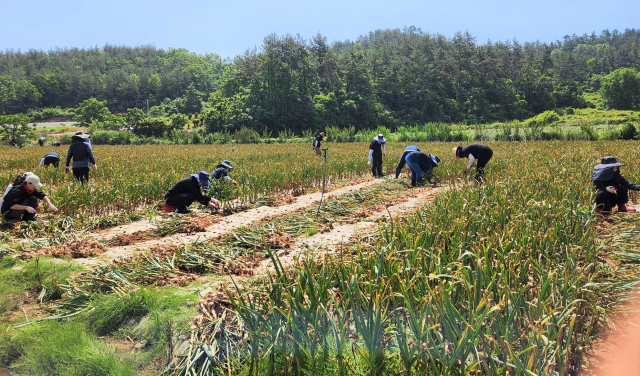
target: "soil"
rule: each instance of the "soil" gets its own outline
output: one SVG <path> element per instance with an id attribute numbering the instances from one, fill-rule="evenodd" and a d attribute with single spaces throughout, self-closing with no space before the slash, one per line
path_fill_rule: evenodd
<path id="1" fill-rule="evenodd" d="M 93 265 L 102 264 L 114 259 L 132 256 L 137 249 L 148 249 L 156 247 L 168 247 L 191 243 L 195 241 L 205 241 L 214 239 L 227 234 L 238 227 L 252 225 L 271 217 L 286 215 L 316 204 L 320 200 L 321 192 L 316 192 L 311 194 L 296 197 L 293 203 L 275 207 L 264 206 L 224 217 L 216 216 L 209 216 L 215 223 L 193 228 L 193 234 L 177 234 L 161 238 L 145 240 L 134 244 L 111 247 L 99 258 L 94 257 L 79 259 L 77 260 L 86 265 Z M 138 222 L 117 227 L 99 232 L 102 237 L 109 239 L 115 235 L 140 231 L 146 231 L 156 227 L 147 221 Z M 332 196 L 339 196 L 351 192 L 363 189 L 384 182 L 384 180 L 369 178 L 362 182 L 337 189 L 332 192 Z M 287 240 L 279 243 L 286 244 Z"/>
<path id="2" fill-rule="evenodd" d="M 66 257 L 76 259 L 90 257 L 98 255 L 106 251 L 107 247 L 98 242 L 92 240 L 76 238 L 59 246 L 47 247 L 43 247 L 34 251 L 24 252 L 25 256 L 30 258 L 34 257 L 43 256 Z"/>

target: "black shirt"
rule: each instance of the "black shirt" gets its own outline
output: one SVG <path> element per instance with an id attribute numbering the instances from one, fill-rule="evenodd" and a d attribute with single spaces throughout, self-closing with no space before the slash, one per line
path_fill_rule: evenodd
<path id="1" fill-rule="evenodd" d="M 469 144 L 460 151 L 457 157 L 464 158 L 468 158 L 471 153 L 475 159 L 482 159 L 483 157 L 487 157 L 492 153 L 492 149 L 487 146 L 483 144 Z"/>
<path id="2" fill-rule="evenodd" d="M 75 142 L 70 145 L 66 159 L 65 167 L 66 166 L 68 167 L 71 160 L 73 157 L 73 164 L 71 167 L 77 168 L 82 167 L 89 167 L 89 162 L 94 165 L 96 164 L 95 159 L 89 144 L 85 142 Z"/>
<path id="3" fill-rule="evenodd" d="M 378 142 L 374 140 L 374 141 L 371 142 L 370 146 L 370 150 L 373 150 L 373 153 L 376 154 L 381 154 L 382 152 L 382 146 L 383 144 Z"/>
<path id="4" fill-rule="evenodd" d="M 30 194 L 23 185 L 25 184 L 20 184 L 20 185 L 12 187 L 4 198 L 0 212 L 5 213 L 10 210 L 13 205 L 22 205 L 22 203 L 30 197 L 35 197 L 38 199 L 42 200 L 46 195 L 38 189 L 34 189 Z"/>
<path id="5" fill-rule="evenodd" d="M 203 195 L 197 179 L 192 176 L 187 178 L 183 179 L 178 182 L 167 191 L 165 195 L 165 199 L 172 196 L 185 193 L 189 193 L 193 195 L 196 201 L 200 202 L 201 204 L 206 205 L 211 201 L 211 197 Z"/>
<path id="6" fill-rule="evenodd" d="M 319 135 L 318 134 L 315 138 L 314 143 L 313 141 L 313 146 L 317 148 L 320 148 L 321 144 L 321 141 L 323 141 L 323 136 Z"/>

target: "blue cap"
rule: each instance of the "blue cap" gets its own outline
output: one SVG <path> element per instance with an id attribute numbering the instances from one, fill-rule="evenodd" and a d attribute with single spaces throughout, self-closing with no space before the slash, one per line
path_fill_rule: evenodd
<path id="1" fill-rule="evenodd" d="M 199 183 L 203 183 L 205 186 L 209 186 L 209 173 L 205 171 L 201 171 L 197 174 L 192 174 L 192 176 L 196 178 Z"/>
<path id="2" fill-rule="evenodd" d="M 434 155 L 430 155 L 432 161 L 437 167 L 438 163 L 439 165 L 440 159 L 439 157 Z"/>

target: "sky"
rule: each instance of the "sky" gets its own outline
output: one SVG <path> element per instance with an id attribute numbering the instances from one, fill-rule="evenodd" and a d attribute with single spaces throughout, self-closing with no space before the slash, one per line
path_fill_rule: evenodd
<path id="1" fill-rule="evenodd" d="M 325 0 L 321 1 L 266 0 L 262 1 L 248 0 L 186 0 L 178 1 L 156 0 L 116 0 L 102 1 L 86 0 L 32 1 L 0 0 L 0 50 L 26 51 L 34 49 L 47 51 L 58 48 L 84 48 L 101 47 L 106 44 L 127 46 L 152 45 L 158 48 L 183 48 L 199 54 L 215 53 L 224 58 L 242 54 L 246 49 L 259 48 L 265 36 L 274 33 L 278 35 L 299 34 L 307 40 L 320 32 L 329 42 L 349 40 L 355 41 L 359 36 L 378 29 L 393 29 L 414 26 L 429 34 L 441 34 L 450 38 L 457 32 L 468 31 L 477 38 L 477 42 L 516 40 L 522 42 L 551 42 L 562 39 L 565 35 L 599 33 L 605 29 L 622 31 L 628 28 L 640 28 L 640 0 L 584 0 L 580 1 L 570 0 L 445 0 L 437 1 L 403 0 Z"/>

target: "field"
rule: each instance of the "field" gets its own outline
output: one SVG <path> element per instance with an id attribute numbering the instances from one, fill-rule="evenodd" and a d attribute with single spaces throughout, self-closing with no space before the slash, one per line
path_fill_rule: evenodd
<path id="1" fill-rule="evenodd" d="M 46 191 L 63 212 L 58 217 L 43 212 L 42 222 L 3 227 L 0 266 L 0 365 L 20 374 L 71 374 L 380 375 L 493 374 L 566 375 L 589 367 L 583 360 L 595 338 L 607 330 L 607 316 L 637 281 L 639 215 L 620 213 L 602 221 L 594 214 L 590 172 L 602 156 L 613 155 L 627 165 L 621 171 L 632 183 L 640 182 L 640 163 L 635 157 L 638 141 L 553 141 L 517 143 L 493 142 L 494 156 L 487 168 L 487 183 L 479 186 L 461 172 L 465 164 L 451 158 L 452 143 L 420 143 L 419 147 L 444 159 L 435 172 L 438 186 L 409 189 L 405 173 L 400 180 L 367 178 L 367 144 L 328 144 L 327 193 L 320 208 L 323 165 L 307 145 L 125 146 L 94 146 L 99 171 L 92 171 L 90 186 L 81 186 L 62 171 L 35 167 L 50 148 L 0 149 L 0 184 L 6 185 L 20 172 L 31 170 L 40 176 Z M 217 187 L 216 195 L 224 195 L 225 210 L 215 214 L 206 209 L 183 216 L 159 212 L 165 190 L 178 180 L 202 169 L 210 172 L 221 159 L 231 159 L 238 188 Z M 390 174 L 406 144 L 389 143 L 384 167 Z"/>

